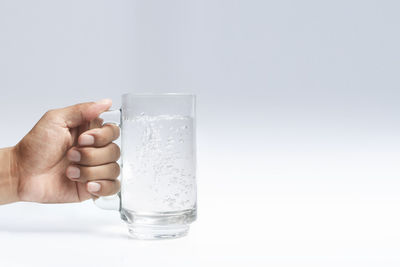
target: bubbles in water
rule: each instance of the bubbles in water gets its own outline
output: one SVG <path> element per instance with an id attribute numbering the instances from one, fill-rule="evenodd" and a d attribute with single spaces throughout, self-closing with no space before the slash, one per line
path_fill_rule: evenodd
<path id="1" fill-rule="evenodd" d="M 195 174 L 193 148 L 191 145 L 193 141 L 192 124 L 192 120 L 190 117 L 170 115 L 150 116 L 144 114 L 144 111 L 141 115 L 124 121 L 123 145 L 134 149 L 124 150 L 124 162 L 130 162 L 131 168 L 123 168 L 122 189 L 122 200 L 125 207 L 132 210 L 139 210 L 168 211 L 188 209 L 194 206 L 196 197 L 195 189 L 191 184 Z"/>

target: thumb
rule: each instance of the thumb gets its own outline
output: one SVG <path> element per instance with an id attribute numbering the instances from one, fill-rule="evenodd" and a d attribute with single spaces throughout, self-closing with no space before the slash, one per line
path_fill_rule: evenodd
<path id="1" fill-rule="evenodd" d="M 63 120 L 67 128 L 74 128 L 82 124 L 90 121 L 98 117 L 102 112 L 107 111 L 111 107 L 112 103 L 112 99 L 105 99 L 95 102 L 82 103 L 71 106 L 57 110 L 57 112 Z"/>

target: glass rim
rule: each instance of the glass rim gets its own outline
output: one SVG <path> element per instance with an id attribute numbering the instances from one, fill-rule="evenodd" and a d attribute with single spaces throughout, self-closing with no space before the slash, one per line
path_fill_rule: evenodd
<path id="1" fill-rule="evenodd" d="M 192 97 L 196 97 L 196 94 L 186 93 L 142 93 L 125 93 L 121 96 L 124 97 L 122 98 L 131 96 L 132 97 L 166 97 L 183 96 Z"/>

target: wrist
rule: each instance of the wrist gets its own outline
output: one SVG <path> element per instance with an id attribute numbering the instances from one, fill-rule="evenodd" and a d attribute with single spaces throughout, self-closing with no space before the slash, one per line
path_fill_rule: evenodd
<path id="1" fill-rule="evenodd" d="M 15 147 L 10 147 L 1 149 L 0 150 L 0 204 L 5 204 L 19 201 L 18 190 L 19 179 L 17 173 L 17 159 L 16 154 Z"/>

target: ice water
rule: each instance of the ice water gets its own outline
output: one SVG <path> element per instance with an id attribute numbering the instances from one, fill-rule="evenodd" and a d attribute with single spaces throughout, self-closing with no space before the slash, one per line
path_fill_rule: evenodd
<path id="1" fill-rule="evenodd" d="M 138 116 L 125 118 L 123 122 L 122 145 L 130 150 L 123 150 L 121 203 L 124 210 L 135 214 L 172 214 L 195 209 L 196 205 L 195 156 L 193 120 L 190 116 L 168 115 L 149 116 L 142 114 Z"/>

